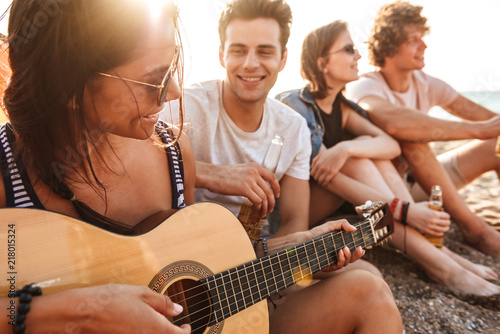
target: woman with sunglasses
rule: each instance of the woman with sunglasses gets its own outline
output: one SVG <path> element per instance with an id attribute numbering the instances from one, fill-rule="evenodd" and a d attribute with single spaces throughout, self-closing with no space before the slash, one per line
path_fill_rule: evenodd
<path id="1" fill-rule="evenodd" d="M 312 150 L 310 191 L 310 225 L 314 226 L 334 214 L 345 201 L 362 206 L 367 200 L 389 202 L 395 219 L 395 230 L 391 243 L 419 263 L 433 280 L 457 291 L 480 295 L 491 295 L 499 292 L 499 287 L 487 281 L 498 277 L 490 268 L 472 263 L 445 247 L 437 248 L 427 241 L 419 231 L 429 230 L 438 235 L 442 235 L 449 229 L 450 217 L 448 213 L 431 210 L 426 202 L 415 203 L 390 160 L 400 155 L 399 144 L 388 135 L 365 118 L 366 112 L 356 104 L 346 99 L 341 93 L 347 83 L 358 79 L 357 61 L 361 58 L 354 46 L 345 22 L 335 21 L 309 33 L 303 43 L 301 57 L 301 75 L 307 83 L 305 88 L 281 93 L 276 98 L 288 105 L 305 117 L 311 132 Z"/>
<path id="2" fill-rule="evenodd" d="M 84 220 L 96 226 L 118 233 L 129 233 L 140 222 L 160 212 L 172 211 L 193 202 L 195 173 L 194 161 L 188 139 L 174 126 L 157 121 L 165 101 L 181 98 L 182 50 L 178 28 L 178 9 L 172 2 L 166 1 L 153 10 L 147 1 L 86 0 L 42 1 L 14 0 L 11 5 L 8 31 L 8 52 L 12 75 L 3 98 L 10 122 L 0 125 L 0 157 L 3 177 L 0 181 L 0 207 L 29 207 L 53 211 Z M 38 296 L 37 288 L 28 287 L 24 297 L 18 298 L 1 298 L 2 318 L 0 332 L 31 333 L 65 332 L 100 333 L 189 333 L 189 325 L 175 326 L 165 316 L 177 316 L 182 308 L 167 297 L 144 287 L 128 285 L 101 285 Z M 5 314 L 14 302 L 17 309 L 16 323 L 7 321 Z M 175 178 L 173 166 L 182 167 L 186 179 Z M 24 316 L 19 307 L 23 299 L 30 312 Z"/>

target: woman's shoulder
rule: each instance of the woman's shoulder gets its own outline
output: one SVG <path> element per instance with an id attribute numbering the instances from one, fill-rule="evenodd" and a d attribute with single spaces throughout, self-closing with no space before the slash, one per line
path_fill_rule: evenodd
<path id="1" fill-rule="evenodd" d="M 188 151 L 190 155 L 192 151 L 191 143 L 188 135 L 184 132 L 182 127 L 175 125 L 159 120 L 156 126 L 157 132 L 160 137 L 165 144 L 170 144 L 177 140 L 177 143 L 183 155 Z"/>
<path id="2" fill-rule="evenodd" d="M 342 93 L 339 93 L 338 97 L 342 103 L 341 102 L 342 110 L 345 111 L 349 111 L 354 112 L 370 121 L 370 118 L 368 112 L 355 102 L 346 98 Z"/>

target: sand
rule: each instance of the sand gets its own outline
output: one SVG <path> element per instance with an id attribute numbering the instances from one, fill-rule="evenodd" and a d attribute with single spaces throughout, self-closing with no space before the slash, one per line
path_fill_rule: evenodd
<path id="1" fill-rule="evenodd" d="M 478 298 L 456 294 L 444 286 L 434 283 L 418 265 L 411 259 L 385 246 L 381 246 L 367 251 L 365 259 L 375 264 L 382 272 L 393 293 L 402 316 L 406 333 L 500 333 L 500 298 Z M 497 223 L 500 222 L 500 185 L 495 172 L 488 172 L 461 190 L 460 193 L 471 209 L 484 219 Z M 445 238 L 445 245 L 453 251 L 474 262 L 490 266 L 500 275 L 500 260 L 496 260 L 477 251 L 463 244 L 462 236 L 456 225 L 452 224 L 451 230 L 447 234 Z M 462 142 L 450 142 L 448 143 L 435 143 L 434 148 L 437 153 L 457 145 Z M 494 284 L 500 284 L 500 280 L 496 280 Z"/>

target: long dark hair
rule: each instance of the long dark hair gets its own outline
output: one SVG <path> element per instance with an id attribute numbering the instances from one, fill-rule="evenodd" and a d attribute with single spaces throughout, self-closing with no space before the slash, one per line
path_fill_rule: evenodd
<path id="1" fill-rule="evenodd" d="M 11 6 L 8 39 L 9 53 L 12 76 L 5 93 L 4 101 L 12 127 L 17 136 L 15 156 L 21 166 L 32 171 L 57 194 L 65 199 L 71 200 L 81 218 L 99 226 L 115 226 L 114 230 L 120 230 L 119 224 L 95 212 L 76 199 L 67 185 L 69 170 L 76 172 L 81 163 L 86 161 L 91 170 L 78 175 L 90 185 L 90 180 L 105 190 L 93 171 L 88 149 L 97 149 L 96 140 L 93 136 L 97 131 L 88 128 L 83 114 L 84 89 L 99 72 L 105 72 L 126 62 L 142 36 L 150 20 L 150 7 L 140 0 L 53 0 L 14 0 Z M 170 19 L 175 23 L 177 38 L 180 43 L 178 11 L 175 3 L 166 0 L 161 17 Z M 182 55 L 178 75 L 179 84 L 182 88 Z M 182 125 L 182 97 L 179 119 Z"/>

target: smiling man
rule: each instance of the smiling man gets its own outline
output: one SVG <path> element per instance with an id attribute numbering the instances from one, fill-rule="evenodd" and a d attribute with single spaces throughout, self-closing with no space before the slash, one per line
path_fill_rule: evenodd
<path id="1" fill-rule="evenodd" d="M 500 177 L 500 157 L 495 155 L 495 142 L 500 133 L 500 116 L 462 96 L 448 84 L 423 72 L 425 51 L 427 46 L 422 39 L 429 29 L 426 23 L 426 18 L 421 15 L 422 8 L 403 1 L 396 1 L 381 8 L 378 13 L 368 42 L 370 62 L 379 70 L 365 74 L 357 81 L 347 85 L 347 95 L 357 102 L 369 112 L 371 120 L 399 141 L 405 158 L 399 160 L 399 168 L 406 173 L 416 201 L 427 200 L 429 191 L 435 183 L 443 188 L 444 207 L 463 232 L 465 242 L 488 254 L 500 259 L 500 234 L 469 209 L 457 190 L 487 171 L 495 171 Z M 428 143 L 438 141 L 466 140 L 464 139 L 479 139 L 436 157 Z M 427 116 L 428 110 L 434 106 L 439 106 L 462 120 L 456 121 L 445 120 Z"/>
<path id="2" fill-rule="evenodd" d="M 268 93 L 275 83 L 279 73 L 285 66 L 287 55 L 286 44 L 289 36 L 292 17 L 290 7 L 282 0 L 233 0 L 224 9 L 219 22 L 220 48 L 219 53 L 220 63 L 227 70 L 224 79 L 205 82 L 193 85 L 185 90 L 185 129 L 191 140 L 196 161 L 196 201 L 213 201 L 222 204 L 237 214 L 245 196 L 261 211 L 263 216 L 274 208 L 275 198 L 279 196 L 280 227 L 274 237 L 253 242 L 257 256 L 274 253 L 288 246 L 275 237 L 297 231 L 305 231 L 296 235 L 310 235 L 314 229 L 308 231 L 309 187 L 310 133 L 304 118 L 284 104 L 268 97 Z M 398 333 L 402 332 L 401 318 L 390 289 L 382 279 L 364 270 L 351 269 L 304 286 L 295 285 L 271 297 L 274 303 L 269 303 L 270 321 L 270 333 Z M 285 139 L 275 175 L 259 166 L 275 133 Z M 353 254 L 345 247 L 338 256 L 345 259 L 345 265 L 360 258 L 364 252 L 358 247 Z M 249 323 L 245 330 L 251 331 L 253 324 Z M 213 240 L 222 244 L 226 240 Z"/>
<path id="3" fill-rule="evenodd" d="M 289 6 L 282 1 L 232 1 L 222 13 L 219 23 L 220 46 L 219 55 L 220 63 L 226 70 L 225 78 L 196 84 L 185 89 L 186 119 L 186 130 L 192 142 L 197 162 L 196 201 L 213 201 L 224 205 L 237 215 L 245 196 L 264 216 L 274 208 L 275 198 L 280 197 L 280 227 L 277 234 L 281 235 L 308 229 L 309 187 L 309 160 L 311 151 L 308 127 L 300 116 L 283 104 L 267 97 L 275 83 L 279 72 L 284 68 L 287 57 L 286 43 L 290 34 L 291 12 Z M 285 139 L 276 173 L 272 173 L 260 166 L 267 149 L 275 133 Z"/>

